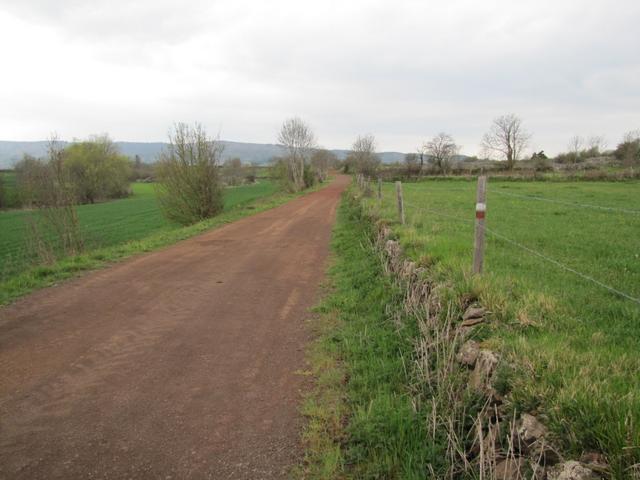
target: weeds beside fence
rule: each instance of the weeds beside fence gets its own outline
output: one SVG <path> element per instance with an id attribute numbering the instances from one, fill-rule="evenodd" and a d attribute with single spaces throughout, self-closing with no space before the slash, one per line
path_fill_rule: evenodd
<path id="1" fill-rule="evenodd" d="M 483 275 L 472 275 L 475 220 L 474 184 L 470 182 L 427 182 L 402 185 L 405 223 L 401 222 L 394 184 L 383 184 L 380 197 L 372 192 L 366 179 L 358 179 L 364 208 L 392 231 L 407 258 L 425 270 L 429 283 L 447 286 L 454 311 L 476 303 L 488 311 L 472 337 L 483 347 L 499 353 L 500 363 L 505 366 L 498 382 L 507 393 L 501 408 L 514 414 L 533 413 L 548 426 L 553 442 L 565 456 L 578 459 L 587 454 L 607 460 L 606 473 L 613 478 L 635 478 L 640 460 L 640 361 L 633 353 L 640 349 L 640 262 L 637 239 L 640 217 L 630 205 L 640 204 L 638 183 L 600 184 L 561 184 L 489 183 L 487 190 L 485 267 Z M 480 433 L 490 434 L 485 425 Z"/>

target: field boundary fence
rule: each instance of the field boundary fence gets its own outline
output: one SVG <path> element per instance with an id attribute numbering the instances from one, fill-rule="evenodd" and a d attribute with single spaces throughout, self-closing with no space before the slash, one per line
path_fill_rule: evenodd
<path id="1" fill-rule="evenodd" d="M 482 274 L 484 267 L 485 239 L 486 233 L 554 266 L 608 291 L 640 306 L 640 299 L 626 292 L 622 291 L 541 252 L 509 237 L 485 225 L 487 206 L 486 194 L 487 188 L 487 177 L 482 175 L 478 177 L 476 194 L 475 215 L 470 210 L 469 217 L 454 215 L 406 202 L 403 195 L 402 184 L 399 180 L 395 182 L 396 199 L 398 214 L 398 221 L 404 225 L 407 219 L 406 207 L 412 208 L 414 214 L 425 213 L 474 226 L 473 264 L 472 269 L 474 274 Z M 534 196 L 514 194 L 497 190 L 492 190 L 493 193 L 505 194 L 535 201 L 539 200 L 562 204 L 578 208 L 586 208 L 634 215 L 640 214 L 640 210 L 635 210 L 587 204 L 583 204 Z M 371 197 L 371 180 L 359 173 L 356 177 L 356 183 L 362 193 Z M 382 193 L 382 180 L 377 179 L 377 200 L 381 206 L 384 199 Z"/>

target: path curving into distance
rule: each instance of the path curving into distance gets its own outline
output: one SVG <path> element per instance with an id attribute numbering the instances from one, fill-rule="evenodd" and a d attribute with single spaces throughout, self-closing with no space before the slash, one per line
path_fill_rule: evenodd
<path id="1" fill-rule="evenodd" d="M 0 479 L 142 478 L 179 479 L 191 478 L 238 479 L 283 478 L 300 456 L 298 403 L 304 380 L 296 371 L 304 367 L 304 349 L 308 336 L 303 322 L 315 300 L 323 277 L 332 227 L 341 193 L 350 180 L 342 175 L 327 187 L 275 208 L 149 254 L 145 254 L 63 284 L 36 292 L 0 310 Z"/>

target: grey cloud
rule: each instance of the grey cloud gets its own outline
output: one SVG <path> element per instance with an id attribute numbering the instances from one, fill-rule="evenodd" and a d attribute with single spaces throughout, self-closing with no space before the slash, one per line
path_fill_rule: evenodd
<path id="1" fill-rule="evenodd" d="M 283 116 L 295 114 L 309 118 L 324 144 L 344 148 L 358 132 L 377 133 L 382 149 L 412 150 L 428 136 L 445 129 L 459 138 L 467 153 L 475 153 L 483 132 L 495 115 L 512 111 L 523 117 L 537 144 L 552 152 L 563 148 L 571 134 L 605 133 L 613 141 L 626 130 L 640 126 L 639 97 L 640 60 L 638 56 L 640 4 L 633 0 L 607 2 L 600 0 L 541 0 L 534 2 L 456 0 L 451 2 L 369 0 L 308 2 L 281 0 L 262 2 L 245 0 L 205 2 L 134 1 L 96 2 L 65 0 L 55 1 L 8 2 L 2 10 L 27 22 L 53 29 L 69 44 L 86 51 L 95 67 L 118 76 L 127 75 L 136 81 L 105 80 L 86 74 L 112 98 L 122 97 L 115 105 L 87 92 L 70 95 L 66 109 L 46 109 L 61 94 L 44 86 L 32 93 L 43 101 L 43 113 L 52 124 L 78 128 L 80 115 L 76 110 L 90 105 L 96 116 L 85 126 L 113 125 L 112 136 L 141 140 L 162 138 L 170 121 L 201 119 L 214 129 L 222 127 L 222 136 L 241 140 L 270 141 Z M 17 117 L 24 132 L 33 113 L 15 101 L 10 114 L 0 114 L 0 126 L 9 126 Z M 125 112 L 126 122 L 117 120 Z M 79 137 L 86 132 L 69 132 Z"/>

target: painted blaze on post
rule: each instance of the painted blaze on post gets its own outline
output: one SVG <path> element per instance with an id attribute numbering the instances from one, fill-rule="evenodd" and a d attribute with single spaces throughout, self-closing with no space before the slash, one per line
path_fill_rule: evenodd
<path id="1" fill-rule="evenodd" d="M 478 177 L 476 205 L 475 238 L 474 245 L 473 268 L 473 273 L 478 274 L 482 273 L 484 256 L 484 236 L 485 230 L 484 225 L 486 213 L 486 176 L 483 175 Z"/>

